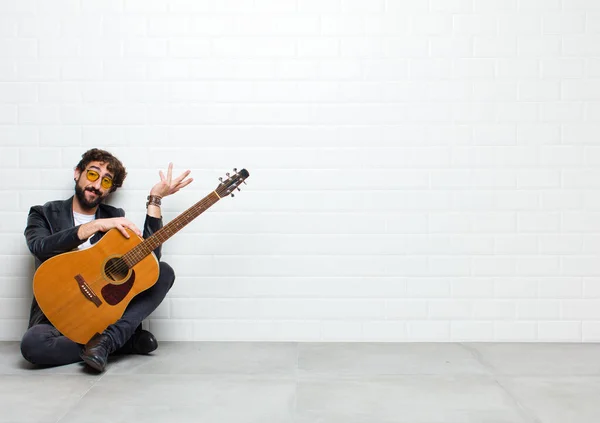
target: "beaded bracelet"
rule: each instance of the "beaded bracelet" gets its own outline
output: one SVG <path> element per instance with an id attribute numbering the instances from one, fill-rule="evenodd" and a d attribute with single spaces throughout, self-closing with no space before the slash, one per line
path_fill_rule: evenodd
<path id="1" fill-rule="evenodd" d="M 146 203 L 146 207 L 150 206 L 148 205 L 153 205 L 159 207 L 161 206 L 161 201 L 162 197 L 157 195 L 148 195 L 147 200 L 149 201 Z"/>

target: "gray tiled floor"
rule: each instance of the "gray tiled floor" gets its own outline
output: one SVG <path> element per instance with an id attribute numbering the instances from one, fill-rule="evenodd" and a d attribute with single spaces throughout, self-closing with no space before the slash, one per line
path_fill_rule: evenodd
<path id="1" fill-rule="evenodd" d="M 89 423 L 151 422 L 290 423 L 594 423 L 600 422 L 600 344 L 524 344 L 330 343 L 162 343 L 153 356 L 127 356 L 112 359 L 106 372 L 100 375 L 89 372 L 80 364 L 48 369 L 33 369 L 20 356 L 17 342 L 0 342 L 0 422 Z"/>

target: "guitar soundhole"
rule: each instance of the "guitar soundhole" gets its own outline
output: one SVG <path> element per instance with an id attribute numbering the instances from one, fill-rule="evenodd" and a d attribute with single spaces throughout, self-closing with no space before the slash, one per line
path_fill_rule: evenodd
<path id="1" fill-rule="evenodd" d="M 106 262 L 105 267 L 105 273 L 109 279 L 116 282 L 120 282 L 126 278 L 129 272 L 129 269 L 125 263 L 121 258 L 111 258 Z"/>

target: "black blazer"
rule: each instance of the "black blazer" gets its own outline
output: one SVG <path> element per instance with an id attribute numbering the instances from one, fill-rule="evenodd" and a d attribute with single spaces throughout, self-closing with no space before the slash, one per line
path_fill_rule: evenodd
<path id="1" fill-rule="evenodd" d="M 80 240 L 77 235 L 79 225 L 75 227 L 72 207 L 73 197 L 66 200 L 52 201 L 45 204 L 31 207 L 28 216 L 26 228 L 24 232 L 28 248 L 35 258 L 35 266 L 36 270 L 44 261 L 56 255 L 71 251 L 86 241 Z M 123 209 L 100 203 L 96 213 L 96 219 L 122 217 L 126 214 Z M 163 226 L 162 219 L 146 215 L 142 237 L 147 238 Z M 41 323 L 50 323 L 43 314 L 34 297 L 32 303 L 30 314 L 29 327 Z M 101 239 L 104 233 L 98 232 L 89 240 L 93 244 Z M 159 261 L 161 257 L 161 245 L 153 252 Z"/>

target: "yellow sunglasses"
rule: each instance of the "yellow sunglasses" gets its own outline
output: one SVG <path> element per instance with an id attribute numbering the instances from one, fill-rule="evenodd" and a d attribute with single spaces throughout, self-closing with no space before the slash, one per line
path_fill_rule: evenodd
<path id="1" fill-rule="evenodd" d="M 97 171 L 91 169 L 87 170 L 86 175 L 87 179 L 92 182 L 97 181 L 100 176 L 100 175 Z M 113 179 L 106 176 L 102 178 L 101 182 L 101 186 L 105 189 L 110 189 L 113 185 Z"/>

